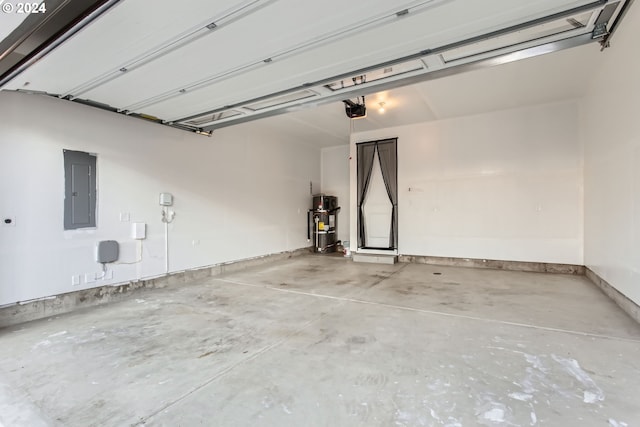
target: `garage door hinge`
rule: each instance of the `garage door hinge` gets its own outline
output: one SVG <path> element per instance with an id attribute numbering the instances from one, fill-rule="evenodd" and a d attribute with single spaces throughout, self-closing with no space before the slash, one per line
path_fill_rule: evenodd
<path id="1" fill-rule="evenodd" d="M 595 39 L 603 37 L 609 34 L 607 27 L 607 22 L 603 22 L 596 25 L 592 33 L 592 39 Z"/>

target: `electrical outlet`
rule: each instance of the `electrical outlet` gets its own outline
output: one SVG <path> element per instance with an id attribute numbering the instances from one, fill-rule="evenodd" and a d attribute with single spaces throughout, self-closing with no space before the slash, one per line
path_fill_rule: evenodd
<path id="1" fill-rule="evenodd" d="M 120 221 L 123 222 L 129 222 L 130 220 L 130 213 L 126 212 L 121 212 L 120 215 Z"/>
<path id="2" fill-rule="evenodd" d="M 72 278 L 72 286 L 76 286 L 80 285 L 80 275 L 73 275 Z"/>

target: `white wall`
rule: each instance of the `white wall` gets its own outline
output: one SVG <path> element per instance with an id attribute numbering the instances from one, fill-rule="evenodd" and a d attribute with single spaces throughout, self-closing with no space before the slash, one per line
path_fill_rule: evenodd
<path id="1" fill-rule="evenodd" d="M 322 149 L 321 184 L 322 192 L 329 195 L 333 195 L 338 197 L 338 202 L 341 209 L 338 214 L 338 239 L 344 242 L 349 240 L 350 232 L 350 194 L 349 189 L 350 151 L 349 144 L 340 146 L 332 147 Z"/>
<path id="2" fill-rule="evenodd" d="M 260 122 L 224 129 L 207 138 L 52 98 L 0 92 L 0 153 L 0 217 L 16 217 L 16 227 L 0 226 L 0 305 L 102 285 L 164 274 L 164 230 L 158 198 L 160 191 L 174 194 L 175 221 L 170 226 L 170 272 L 308 246 L 306 236 L 306 212 L 310 203 L 309 181 L 320 183 L 320 150 L 300 143 L 297 139 L 271 134 L 260 127 Z M 97 153 L 98 183 L 98 227 L 93 230 L 63 231 L 63 201 L 64 195 L 63 148 Z M 121 261 L 135 261 L 135 243 L 129 238 L 130 222 L 120 222 L 120 213 L 129 213 L 131 221 L 147 222 L 148 237 L 144 242 L 143 262 L 135 265 L 113 265 L 113 279 L 86 284 L 84 274 L 100 272 L 100 265 L 93 260 L 96 241 L 110 239 L 121 241 Z M 73 275 L 82 275 L 81 286 L 72 286 Z"/>
<path id="3" fill-rule="evenodd" d="M 578 106 L 576 102 L 564 102 L 495 112 L 465 117 L 358 133 L 352 136 L 351 154 L 355 160 L 355 143 L 398 136 L 399 236 L 399 254 L 578 264 L 583 264 L 582 150 L 578 133 Z M 356 242 L 356 177 L 354 160 L 351 170 L 351 242 Z"/>
<path id="4" fill-rule="evenodd" d="M 602 64 L 583 103 L 581 125 L 585 142 L 585 264 L 636 303 L 640 304 L 640 73 L 640 57 L 637 53 L 637 43 L 640 38 L 640 5 L 635 4 L 630 10 L 619 30 L 612 39 L 612 47 L 602 54 Z"/>

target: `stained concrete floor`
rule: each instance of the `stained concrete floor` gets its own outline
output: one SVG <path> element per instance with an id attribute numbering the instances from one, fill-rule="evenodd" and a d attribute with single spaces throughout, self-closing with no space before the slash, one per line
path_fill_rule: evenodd
<path id="1" fill-rule="evenodd" d="M 355 264 L 340 257 L 304 256 L 171 288 L 141 291 L 125 301 L 0 330 L 0 425 L 7 426 L 373 426 L 640 426 L 640 328 L 584 277 L 407 264 L 391 265 Z"/>

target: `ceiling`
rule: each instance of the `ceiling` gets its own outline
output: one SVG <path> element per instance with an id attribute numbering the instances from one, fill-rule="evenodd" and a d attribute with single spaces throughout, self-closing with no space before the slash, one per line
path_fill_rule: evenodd
<path id="1" fill-rule="evenodd" d="M 390 6 L 386 0 L 302 2 L 298 0 L 190 0 L 178 2 L 151 0 L 105 0 L 96 5 L 97 12 L 34 54 L 0 79 L 1 89 L 41 93 L 90 104 L 186 130 L 204 132 L 237 123 L 287 113 L 262 123 L 300 137 L 312 133 L 323 136 L 324 146 L 342 144 L 350 128 L 341 100 L 367 94 L 368 118 L 353 122 L 355 131 L 425 121 L 580 96 L 588 79 L 588 71 L 597 58 L 600 42 L 606 42 L 630 0 L 484 0 L 401 0 Z M 15 33 L 21 30 L 19 19 L 8 21 L 0 16 Z M 385 115 L 377 113 L 378 102 L 385 102 Z"/>

